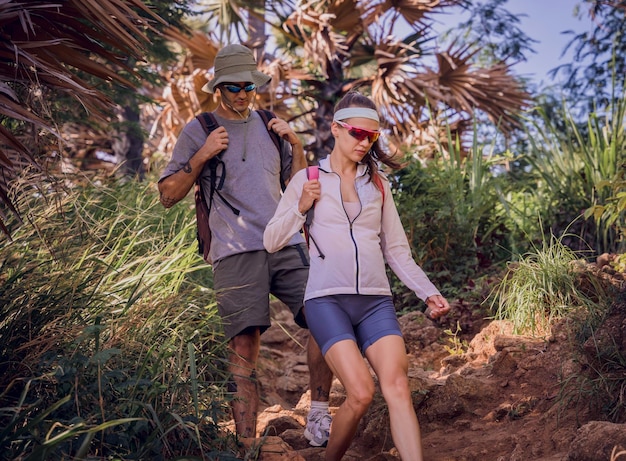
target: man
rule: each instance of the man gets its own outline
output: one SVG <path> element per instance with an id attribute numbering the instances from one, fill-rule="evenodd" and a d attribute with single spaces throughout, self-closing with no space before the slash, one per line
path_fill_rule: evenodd
<path id="1" fill-rule="evenodd" d="M 214 77 L 201 90 L 220 94 L 220 104 L 213 113 L 219 125 L 207 136 L 200 122 L 195 119 L 185 126 L 174 148 L 172 157 L 159 181 L 160 201 L 167 209 L 184 198 L 200 176 L 208 204 L 211 178 L 210 168 L 205 167 L 209 159 L 219 155 L 220 164 L 215 176 L 218 193 L 214 194 L 209 215 L 212 238 L 209 257 L 212 262 L 217 303 L 231 351 L 229 370 L 231 374 L 230 390 L 235 394 L 231 405 L 237 433 L 243 437 L 256 437 L 256 423 L 259 399 L 256 371 L 261 335 L 270 325 L 269 295 L 273 294 L 290 308 L 298 325 L 305 327 L 303 298 L 308 272 L 308 256 L 302 236 L 296 233 L 284 251 L 268 254 L 263 247 L 263 233 L 266 225 L 274 213 L 281 195 L 281 178 L 286 181 L 306 164 L 302 143 L 286 121 L 273 117 L 266 126 L 258 113 L 252 109 L 257 88 L 269 82 L 271 77 L 258 71 L 252 51 L 242 45 L 232 44 L 221 49 L 215 58 Z M 310 375 L 311 405 L 305 435 L 313 446 L 325 446 L 330 428 L 328 400 L 332 376 L 315 341 L 310 336 L 307 353 Z M 282 138 L 282 152 L 278 152 L 267 130 L 272 130 Z"/>

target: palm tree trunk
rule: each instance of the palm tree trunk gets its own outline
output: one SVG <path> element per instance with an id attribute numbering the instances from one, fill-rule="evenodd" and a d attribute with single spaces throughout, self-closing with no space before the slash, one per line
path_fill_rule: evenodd
<path id="1" fill-rule="evenodd" d="M 134 97 L 130 104 L 124 107 L 124 116 L 127 123 L 125 132 L 128 147 L 125 153 L 125 161 L 123 169 L 124 175 L 134 177 L 140 181 L 144 179 L 145 172 L 142 153 L 143 149 L 144 138 L 140 122 L 140 110 Z"/>

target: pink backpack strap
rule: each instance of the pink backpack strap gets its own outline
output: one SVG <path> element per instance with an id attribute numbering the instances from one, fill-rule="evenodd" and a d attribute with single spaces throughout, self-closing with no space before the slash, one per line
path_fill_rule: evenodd
<path id="1" fill-rule="evenodd" d="M 382 200 L 384 206 L 385 194 L 385 189 L 382 180 L 380 176 L 377 172 L 374 172 L 372 178 L 373 181 L 375 185 L 380 191 L 382 195 Z"/>
<path id="2" fill-rule="evenodd" d="M 318 251 L 320 258 L 324 259 L 326 257 L 317 244 L 314 239 L 310 234 L 310 227 L 312 223 L 314 214 L 315 202 L 312 207 L 306 212 L 306 218 L 303 227 L 304 234 L 307 246 L 310 246 L 310 242 L 313 242 Z M 319 166 L 307 166 L 306 168 L 307 180 L 319 179 Z"/>
<path id="3" fill-rule="evenodd" d="M 311 180 L 315 179 L 319 179 L 319 167 L 317 166 L 307 166 L 306 169 L 307 179 Z"/>

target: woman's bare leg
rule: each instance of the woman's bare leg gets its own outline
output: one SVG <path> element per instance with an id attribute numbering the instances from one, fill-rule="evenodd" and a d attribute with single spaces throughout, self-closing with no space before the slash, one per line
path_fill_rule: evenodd
<path id="1" fill-rule="evenodd" d="M 366 356 L 378 378 L 382 392 L 389 410 L 391 431 L 395 445 L 403 461 L 423 461 L 423 454 L 419 424 L 413 405 L 408 383 L 408 360 L 406 353 L 405 344 L 401 336 L 389 335 L 378 340 L 364 351 Z"/>
<path id="2" fill-rule="evenodd" d="M 326 450 L 325 461 L 339 461 L 348 449 L 356 432 L 360 420 L 367 411 L 372 400 L 375 388 L 371 374 L 355 342 L 351 340 L 344 340 L 336 343 L 328 350 L 324 357 L 334 375 L 340 380 L 346 391 L 346 400 L 341 404 L 333 418 L 330 436 Z"/>

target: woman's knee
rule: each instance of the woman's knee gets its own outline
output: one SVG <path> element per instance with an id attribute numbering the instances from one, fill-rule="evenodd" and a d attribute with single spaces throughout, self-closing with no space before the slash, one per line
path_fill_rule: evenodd
<path id="1" fill-rule="evenodd" d="M 347 391 L 346 404 L 357 414 L 362 415 L 366 413 L 373 400 L 375 389 L 372 381 L 371 385 L 362 385 Z"/>
<path id="2" fill-rule="evenodd" d="M 381 389 L 383 396 L 387 402 L 392 401 L 409 401 L 411 398 L 411 394 L 407 375 L 403 373 L 399 373 L 389 379 L 381 380 L 380 383 Z"/>

